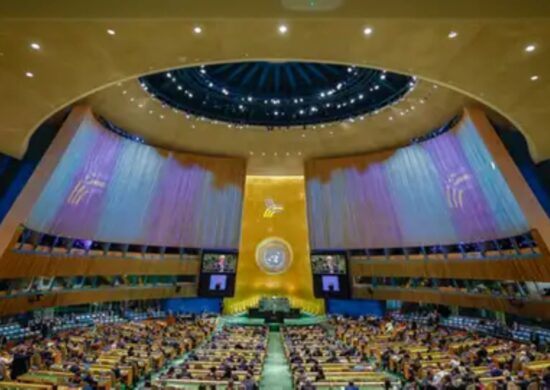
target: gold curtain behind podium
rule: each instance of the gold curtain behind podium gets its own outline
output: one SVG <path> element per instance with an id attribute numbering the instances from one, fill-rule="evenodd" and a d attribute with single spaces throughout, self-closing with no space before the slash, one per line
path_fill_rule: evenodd
<path id="1" fill-rule="evenodd" d="M 300 176 L 282 177 L 270 177 L 248 176 L 246 180 L 241 237 L 235 297 L 224 300 L 225 312 L 229 314 L 237 313 L 257 305 L 261 297 L 281 296 L 288 297 L 293 307 L 298 307 L 305 311 L 315 314 L 323 314 L 325 305 L 322 300 L 314 298 L 311 268 L 310 266 L 304 178 Z M 292 256 L 291 262 L 287 269 L 280 273 L 270 274 L 261 269 L 256 260 L 257 245 L 270 238 L 277 238 L 285 241 L 290 245 Z"/>

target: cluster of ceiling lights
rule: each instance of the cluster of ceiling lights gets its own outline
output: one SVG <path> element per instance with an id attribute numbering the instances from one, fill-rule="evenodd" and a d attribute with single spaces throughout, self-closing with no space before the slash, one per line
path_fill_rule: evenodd
<path id="1" fill-rule="evenodd" d="M 280 24 L 277 29 L 280 35 L 286 35 L 289 31 L 289 27 L 285 24 Z M 366 36 L 372 35 L 374 31 L 373 27 L 369 26 L 365 26 L 362 33 Z M 530 53 L 534 52 L 536 49 L 536 45 L 532 43 L 524 47 L 525 52 Z M 198 25 L 195 25 L 192 30 L 195 35 L 202 34 L 203 30 L 202 26 Z M 38 51 L 41 50 L 41 45 L 35 41 L 30 44 L 31 49 Z M 458 37 L 458 32 L 453 30 L 448 33 L 448 39 L 454 39 Z M 110 28 L 105 31 L 108 35 L 112 36 L 116 35 L 116 31 Z M 35 74 L 31 71 L 26 71 L 24 75 L 28 78 L 33 78 Z M 535 81 L 539 80 L 540 76 L 535 74 L 530 76 L 530 81 Z"/>
<path id="2" fill-rule="evenodd" d="M 344 122 L 354 123 L 356 121 L 363 121 L 366 117 L 379 114 L 383 110 L 387 109 L 400 103 L 406 100 L 409 93 L 415 90 L 417 82 L 416 76 L 414 76 L 408 85 L 409 89 L 405 94 L 390 104 L 379 109 L 357 116 L 353 116 L 346 119 L 337 121 L 310 125 L 299 125 L 282 127 L 282 129 L 293 127 L 299 127 L 305 129 L 316 129 Z M 332 103 L 323 103 L 324 99 L 332 95 L 344 87 L 345 82 L 341 82 L 331 89 L 320 92 L 318 97 L 319 101 L 318 105 L 313 104 L 308 109 L 299 109 L 297 112 L 299 116 L 314 115 L 321 107 L 331 108 Z M 215 119 L 209 119 L 203 116 L 196 116 L 178 108 L 172 107 L 172 112 L 182 114 L 188 119 L 194 119 L 195 121 L 206 122 L 216 125 L 220 124 L 231 128 L 242 129 L 251 127 L 253 125 L 226 122 Z M 281 99 L 264 99 L 263 104 L 274 106 L 273 116 L 285 115 L 284 111 L 279 111 L 276 107 L 281 104 Z M 356 97 L 344 102 L 333 105 L 337 109 L 341 109 L 353 104 L 365 98 L 364 93 L 359 93 Z M 158 101 L 163 109 L 169 109 L 168 105 L 154 94 L 150 92 L 148 86 L 144 82 L 140 81 L 140 85 L 142 89 L 150 94 L 152 98 Z M 180 85 L 177 85 L 177 90 L 185 94 L 187 98 L 193 99 L 194 95 L 189 90 L 185 89 Z M 175 84 L 177 80 L 172 72 L 166 72 L 164 76 Z M 227 96 L 230 93 L 224 88 L 218 88 L 211 82 L 208 87 L 220 89 L 218 91 Z M 249 102 L 253 102 L 255 98 L 250 96 L 240 98 L 244 103 Z M 303 98 L 292 98 L 291 101 L 296 104 L 304 103 Z M 400 116 L 415 109 L 414 105 L 409 109 L 404 109 L 400 111 Z M 380 85 L 376 84 L 367 91 L 372 92 L 380 89 Z M 354 72 L 356 68 L 354 65 L 347 68 L 348 73 Z M 246 110 L 245 105 L 239 103 L 238 107 L 240 111 Z M 383 81 L 386 77 L 386 71 L 382 71 L 380 78 Z M 201 66 L 201 75 L 206 73 L 204 66 Z M 419 100 L 421 104 L 425 103 L 426 97 Z M 143 103 L 139 103 L 137 107 L 144 108 Z M 164 116 L 159 116 L 160 119 L 164 119 Z M 126 94 L 126 89 L 121 93 Z M 306 134 L 301 134 L 304 139 Z M 131 102 L 135 99 L 130 98 Z M 149 113 L 154 114 L 151 110 Z"/>

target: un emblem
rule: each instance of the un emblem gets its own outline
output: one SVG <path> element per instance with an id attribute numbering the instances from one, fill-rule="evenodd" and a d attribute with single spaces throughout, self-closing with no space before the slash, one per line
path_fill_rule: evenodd
<path id="1" fill-rule="evenodd" d="M 270 237 L 259 243 L 256 248 L 256 263 L 261 270 L 268 274 L 280 274 L 286 271 L 290 266 L 292 262 L 292 250 L 289 244 L 283 239 L 275 237 Z"/>

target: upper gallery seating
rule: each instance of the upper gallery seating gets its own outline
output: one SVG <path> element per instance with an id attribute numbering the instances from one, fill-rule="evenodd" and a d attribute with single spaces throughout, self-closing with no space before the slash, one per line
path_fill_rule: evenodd
<path id="1" fill-rule="evenodd" d="M 294 382 L 297 388 L 312 386 L 323 388 L 343 387 L 352 382 L 357 386 L 367 386 L 371 388 L 383 388 L 388 380 L 384 373 L 376 372 L 374 366 L 364 361 L 362 354 L 358 349 L 335 340 L 333 335 L 321 326 L 309 326 L 305 327 L 284 327 L 285 352 L 291 367 Z"/>
<path id="2" fill-rule="evenodd" d="M 0 325 L 0 337 L 5 336 L 6 340 L 16 340 L 40 335 L 40 329 L 46 322 L 51 331 L 58 332 L 74 328 L 90 326 L 98 324 L 120 323 L 126 321 L 116 313 L 110 312 L 97 312 L 95 313 L 74 314 L 57 316 L 49 320 L 37 321 L 31 320 L 26 326 L 22 326 L 19 322 L 14 321 L 10 321 L 4 324 Z M 144 313 L 145 317 L 140 319 L 152 318 L 148 314 Z M 130 319 L 134 318 L 126 317 Z"/>
<path id="3" fill-rule="evenodd" d="M 515 322 L 511 328 L 503 327 L 501 322 L 479 318 L 459 316 L 449 316 L 451 317 L 441 319 L 440 324 L 448 327 L 479 332 L 483 334 L 508 338 L 522 342 L 529 342 L 537 339 L 541 342 L 550 343 L 550 330 L 538 327 L 516 324 Z M 427 324 L 430 315 L 422 314 L 410 314 L 406 315 L 401 313 L 397 313 L 390 316 L 397 321 L 415 321 L 421 324 Z"/>
<path id="4" fill-rule="evenodd" d="M 247 327 L 230 325 L 226 325 L 214 334 L 210 340 L 189 354 L 183 363 L 177 366 L 173 366 L 153 382 L 153 387 L 158 389 L 175 388 L 195 388 L 189 386 L 213 385 L 219 388 L 236 388 L 232 386 L 250 386 L 259 384 L 265 359 L 267 344 L 267 328 L 258 326 Z"/>
<path id="5" fill-rule="evenodd" d="M 45 255 L 90 256 L 90 257 L 99 256 L 132 258 L 153 259 L 177 259 L 186 260 L 198 258 L 198 249 L 191 248 L 145 245 L 135 245 L 112 242 L 103 242 L 72 238 L 68 237 L 54 236 L 32 230 L 24 227 L 13 250 L 17 252 L 41 254 Z"/>
<path id="6" fill-rule="evenodd" d="M 499 259 L 503 258 L 518 259 L 527 259 L 536 258 L 541 256 L 541 249 L 530 231 L 526 233 L 518 236 L 509 237 L 487 241 L 464 243 L 452 245 L 436 245 L 412 247 L 354 249 L 350 251 L 350 259 L 357 261 L 400 260 L 452 260 L 475 259 Z"/>
<path id="7" fill-rule="evenodd" d="M 106 389 L 131 387 L 140 380 L 163 367 L 167 361 L 193 349 L 206 338 L 216 325 L 213 319 L 205 318 L 192 319 L 183 317 L 170 317 L 165 320 L 154 320 L 108 323 L 86 328 L 81 327 L 63 331 L 49 337 L 37 335 L 17 343 L 7 342 L 0 351 L 0 388 L 38 388 L 42 389 L 83 388 Z"/>
<path id="8" fill-rule="evenodd" d="M 331 321 L 336 329 L 336 335 L 338 339 L 354 347 L 367 358 L 374 359 L 381 368 L 403 376 L 406 382 L 402 387 L 406 389 L 426 388 L 435 389 L 478 389 L 482 385 L 490 389 L 504 389 L 508 388 L 535 389 L 543 388 L 541 383 L 544 379 L 550 386 L 550 354 L 535 346 L 478 334 L 471 331 L 451 329 L 437 325 L 437 320 L 431 319 L 424 324 L 414 322 L 400 322 L 393 320 L 381 320 L 373 318 L 355 320 L 335 318 Z"/>
<path id="9" fill-rule="evenodd" d="M 494 297 L 505 297 L 511 299 L 539 299 L 547 297 L 541 296 L 539 292 L 542 288 L 535 292 L 529 290 L 527 286 L 527 282 L 517 281 L 504 281 L 469 279 L 444 279 L 413 277 L 394 277 L 360 276 L 354 278 L 354 285 L 359 287 L 364 286 L 369 287 L 384 287 L 413 289 L 428 289 L 451 293 L 461 293 L 487 295 Z M 537 282 L 530 282 L 531 284 Z"/>

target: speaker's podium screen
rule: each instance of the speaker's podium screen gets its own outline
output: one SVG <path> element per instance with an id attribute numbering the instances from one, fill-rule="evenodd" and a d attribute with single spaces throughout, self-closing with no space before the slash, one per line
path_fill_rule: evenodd
<path id="1" fill-rule="evenodd" d="M 311 256 L 311 262 L 313 277 L 315 296 L 319 298 L 349 298 L 349 280 L 347 270 L 347 260 L 345 252 L 328 252 L 326 253 L 313 253 Z"/>
<path id="2" fill-rule="evenodd" d="M 237 266 L 237 252 L 205 251 L 202 256 L 200 280 L 199 283 L 199 295 L 207 297 L 233 297 L 235 288 L 235 278 Z"/>

